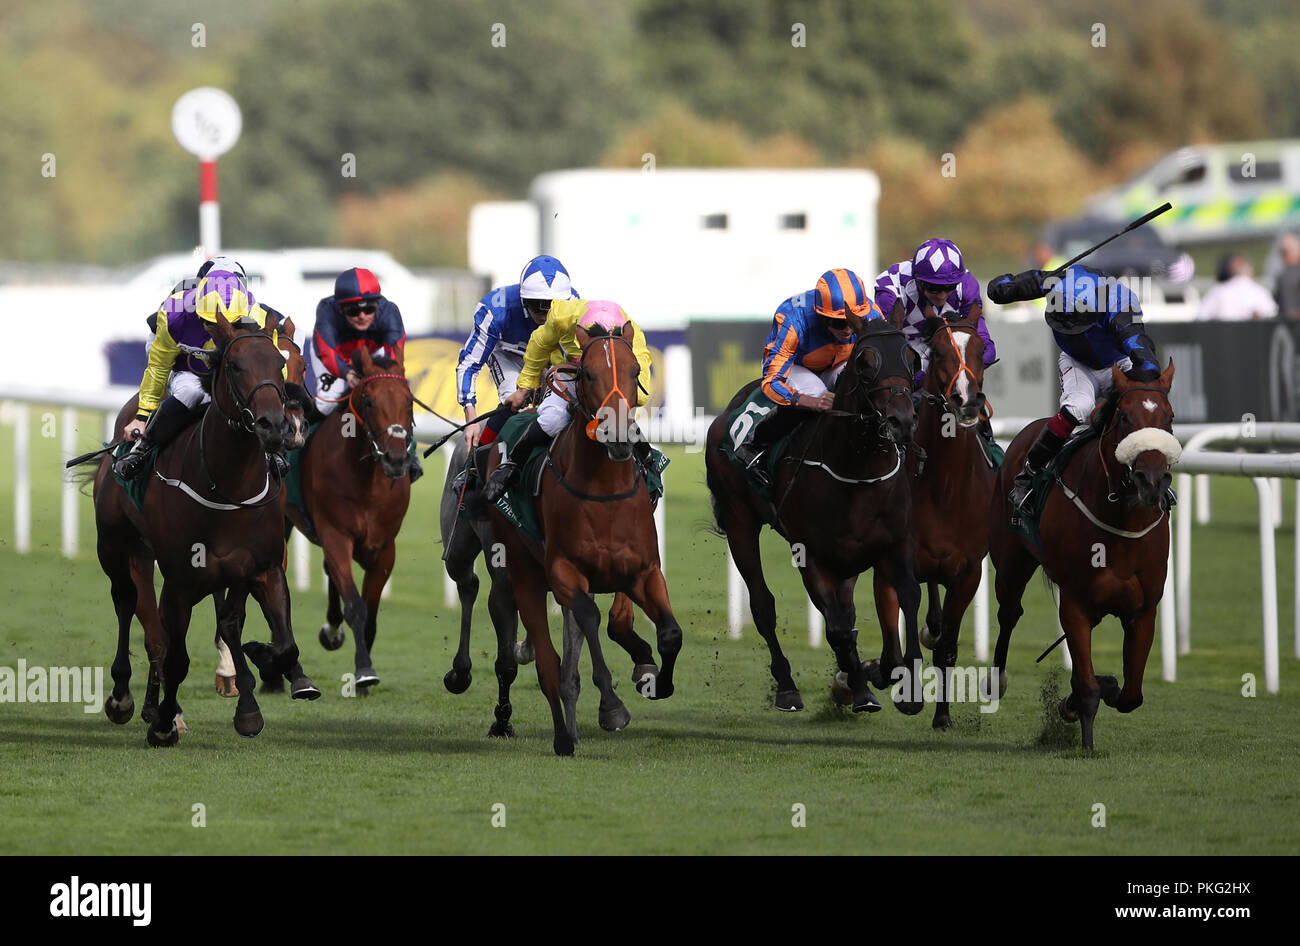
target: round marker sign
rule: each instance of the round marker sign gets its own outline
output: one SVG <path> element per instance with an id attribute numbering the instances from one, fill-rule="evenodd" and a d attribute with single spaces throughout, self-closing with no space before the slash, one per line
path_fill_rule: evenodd
<path id="1" fill-rule="evenodd" d="M 230 149 L 238 140 L 242 126 L 241 112 L 235 100 L 225 91 L 212 87 L 202 87 L 187 92 L 178 99 L 172 110 L 172 127 L 174 135 L 183 148 L 204 160 L 215 159 Z"/>

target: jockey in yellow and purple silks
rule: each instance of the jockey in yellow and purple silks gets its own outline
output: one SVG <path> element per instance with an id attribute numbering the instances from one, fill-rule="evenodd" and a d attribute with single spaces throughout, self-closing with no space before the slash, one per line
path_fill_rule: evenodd
<path id="1" fill-rule="evenodd" d="M 834 398 L 833 389 L 857 339 L 847 317 L 850 313 L 864 320 L 884 318 L 859 277 L 849 269 L 833 269 L 822 274 L 814 290 L 790 297 L 777 308 L 765 348 L 761 389 L 766 406 L 749 405 L 730 431 L 735 455 L 758 479 L 766 479 L 758 462 L 765 450 L 797 425 L 803 416 L 797 411 L 777 411 L 778 407 L 800 407 L 820 411 L 831 410 Z M 754 414 L 761 418 L 754 424 Z"/>
<path id="2" fill-rule="evenodd" d="M 502 402 L 512 411 L 518 411 L 541 383 L 543 370 L 550 364 L 578 363 L 582 351 L 576 337 L 576 328 L 600 325 L 607 331 L 621 325 L 623 337 L 631 339 L 633 351 L 640 366 L 637 406 L 643 406 L 650 398 L 651 359 L 644 334 L 617 304 L 612 302 L 575 299 L 553 301 L 545 321 L 530 336 L 524 356 L 523 369 L 518 378 L 516 391 Z M 551 390 L 539 405 L 536 418 L 488 480 L 483 494 L 493 503 L 509 488 L 517 471 L 516 457 L 522 463 L 532 450 L 549 442 L 569 422 L 569 405 L 565 398 Z M 643 463 L 648 456 L 650 444 L 643 440 L 636 443 L 636 454 Z M 575 382 L 570 380 L 563 386 L 567 394 L 572 392 Z"/>
<path id="3" fill-rule="evenodd" d="M 125 480 L 138 475 L 150 450 L 166 445 L 195 418 L 195 413 L 212 399 L 203 389 L 201 378 L 211 370 L 203 358 L 183 351 L 180 346 L 213 350 L 215 343 L 205 324 L 224 318 L 231 322 L 249 318 L 259 327 L 264 327 L 268 314 L 248 289 L 237 264 L 221 268 L 212 267 L 193 289 L 178 288 L 161 306 L 156 322 L 156 334 L 149 350 L 148 363 L 140 386 L 138 414 L 123 430 L 124 438 L 140 437 L 132 451 L 117 461 L 113 470 Z"/>

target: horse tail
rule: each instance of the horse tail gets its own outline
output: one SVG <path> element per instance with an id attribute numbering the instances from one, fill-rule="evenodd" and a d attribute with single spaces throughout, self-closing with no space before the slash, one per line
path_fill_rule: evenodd
<path id="1" fill-rule="evenodd" d="M 713 516 L 713 523 L 711 524 L 706 521 L 700 523 L 700 527 L 704 530 L 719 537 L 726 538 L 726 534 L 725 530 L 722 526 L 718 510 L 718 500 L 716 494 L 710 491 L 710 503 Z"/>

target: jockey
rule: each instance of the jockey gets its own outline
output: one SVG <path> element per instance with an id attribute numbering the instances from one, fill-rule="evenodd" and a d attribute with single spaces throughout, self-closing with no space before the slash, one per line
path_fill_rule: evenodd
<path id="1" fill-rule="evenodd" d="M 517 390 L 517 379 L 523 370 L 525 350 L 533 333 L 545 320 L 552 301 L 580 298 L 571 284 L 568 272 L 559 260 L 550 256 L 537 256 L 524 267 L 518 284 L 495 288 L 481 299 L 474 313 L 474 327 L 458 357 L 456 372 L 458 400 L 470 425 L 464 429 L 468 448 L 492 442 L 510 414 L 504 412 L 496 415 L 484 426 L 474 422 L 477 416 L 475 381 L 485 363 L 502 402 Z"/>
<path id="2" fill-rule="evenodd" d="M 762 411 L 763 419 L 734 435 L 734 455 L 759 481 L 767 482 L 759 460 L 765 451 L 803 419 L 797 411 L 774 411 L 779 406 L 801 407 L 819 411 L 831 410 L 834 399 L 833 388 L 851 354 L 856 338 L 847 318 L 849 312 L 866 320 L 883 318 L 858 276 L 849 269 L 833 269 L 822 274 L 814 290 L 790 297 L 778 306 L 765 347 L 761 388 L 769 406 Z"/>
<path id="3" fill-rule="evenodd" d="M 232 260 L 219 257 L 204 264 L 195 288 L 186 290 L 184 280 L 161 306 L 155 320 L 156 335 L 149 349 L 148 363 L 141 382 L 137 416 L 123 429 L 124 438 L 139 437 L 131 451 L 115 462 L 114 473 L 127 481 L 139 475 L 150 449 L 163 447 L 194 419 L 194 413 L 212 399 L 203 391 L 201 377 L 212 370 L 202 358 L 181 352 L 179 345 L 210 349 L 216 345 L 203 323 L 215 323 L 219 317 L 232 322 L 248 318 L 264 329 L 268 313 L 247 288 L 241 267 Z"/>
<path id="4" fill-rule="evenodd" d="M 327 416 L 348 398 L 350 390 L 361 382 L 351 363 L 352 356 L 363 347 L 371 354 L 397 358 L 403 354 L 406 337 L 399 307 L 382 295 L 379 282 L 372 272 L 363 268 L 351 268 L 337 276 L 333 295 L 322 298 L 318 304 L 312 342 L 308 349 L 309 372 L 317 378 L 316 406 L 321 416 Z M 414 482 L 424 473 L 416 452 L 411 453 L 410 480 Z"/>
<path id="5" fill-rule="evenodd" d="M 1108 394 L 1113 386 L 1112 366 L 1117 366 L 1131 381 L 1151 382 L 1160 376 L 1154 342 L 1144 333 L 1138 297 L 1114 278 L 1087 267 L 1074 264 L 1062 273 L 1033 270 L 1014 275 L 1008 273 L 991 280 L 987 288 L 990 299 L 1000 304 L 1046 298 L 1046 320 L 1061 351 L 1058 360 L 1062 386 L 1059 412 L 1049 420 L 1027 452 L 1024 468 L 1016 477 L 1008 502 L 1019 511 L 1030 495 L 1033 478 L 1054 458 L 1078 426 L 1086 424 L 1097 400 Z M 1170 506 L 1177 502 L 1172 488 L 1165 495 Z"/>
<path id="6" fill-rule="evenodd" d="M 923 336 L 925 322 L 928 317 L 938 317 L 948 321 L 968 320 L 973 313 L 977 332 L 984 341 L 984 363 L 986 368 L 997 362 L 996 349 L 983 316 L 979 283 L 964 266 L 962 254 L 956 244 L 946 239 L 931 238 L 918 246 L 911 259 L 893 265 L 876 277 L 875 302 L 881 312 L 903 331 L 910 345 L 921 357 L 921 371 L 914 377 L 914 390 L 921 391 L 930 356 L 930 348 Z M 987 420 L 980 418 L 979 431 L 988 441 L 992 441 L 992 430 Z"/>
<path id="7" fill-rule="evenodd" d="M 643 406 L 650 398 L 651 358 L 644 334 L 617 304 L 612 302 L 571 299 L 552 302 L 544 325 L 531 335 L 525 353 L 523 369 L 517 380 L 518 388 L 502 402 L 513 412 L 518 412 L 541 383 L 543 371 L 548 364 L 579 364 L 582 352 L 576 338 L 576 328 L 599 324 L 608 330 L 620 325 L 633 328 L 632 348 L 640 367 L 636 406 Z M 516 457 L 523 461 L 533 449 L 546 445 L 569 421 L 569 401 L 554 391 L 550 391 L 541 401 L 536 418 L 488 480 L 484 490 L 485 499 L 493 503 L 510 488 L 517 471 Z M 649 456 L 650 444 L 644 440 L 638 440 L 634 449 L 643 463 Z M 572 395 L 576 382 L 571 380 L 563 386 L 567 394 Z"/>

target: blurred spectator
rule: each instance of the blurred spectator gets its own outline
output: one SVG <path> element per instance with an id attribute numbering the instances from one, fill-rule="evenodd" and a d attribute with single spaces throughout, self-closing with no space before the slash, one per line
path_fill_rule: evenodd
<path id="1" fill-rule="evenodd" d="M 1277 281 L 1276 297 L 1279 317 L 1291 320 L 1300 320 L 1300 236 L 1289 232 L 1281 238 L 1280 245 L 1283 267 Z"/>
<path id="2" fill-rule="evenodd" d="M 1248 320 L 1274 317 L 1277 312 L 1277 303 L 1265 288 L 1253 279 L 1253 268 L 1245 256 L 1233 255 L 1220 260 L 1218 275 L 1220 281 L 1203 296 L 1198 314 L 1200 319 L 1223 320 Z"/>

